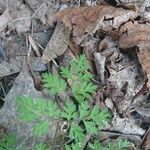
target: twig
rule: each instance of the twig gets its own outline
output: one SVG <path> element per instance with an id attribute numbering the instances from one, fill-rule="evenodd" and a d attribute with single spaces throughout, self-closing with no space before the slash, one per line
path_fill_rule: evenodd
<path id="1" fill-rule="evenodd" d="M 6 93 L 4 88 L 2 82 L 0 82 L 0 85 L 4 94 L 5 97 L 6 95 Z"/>
<path id="2" fill-rule="evenodd" d="M 36 44 L 35 43 L 34 38 L 33 40 L 32 36 L 29 35 L 28 38 L 29 38 L 29 42 L 32 47 L 35 51 L 38 57 L 42 57 L 41 56 L 40 52 Z"/>

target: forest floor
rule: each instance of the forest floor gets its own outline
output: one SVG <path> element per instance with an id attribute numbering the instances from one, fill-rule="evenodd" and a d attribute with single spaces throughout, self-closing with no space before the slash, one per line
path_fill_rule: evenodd
<path id="1" fill-rule="evenodd" d="M 7 133 L 12 133 L 17 135 L 18 144 L 15 149 L 20 149 L 19 146 L 23 144 L 29 150 L 37 141 L 30 134 L 32 127 L 17 120 L 17 111 L 16 98 L 19 96 L 30 96 L 34 98 L 43 97 L 48 99 L 49 95 L 43 87 L 42 78 L 42 74 L 46 72 L 52 73 L 59 76 L 59 71 L 61 66 L 67 65 L 70 60 L 76 59 L 78 55 L 84 54 L 87 58 L 90 70 L 93 76 L 93 81 L 98 87 L 93 95 L 96 104 L 108 109 L 112 116 L 107 127 L 101 130 L 101 134 L 99 135 L 99 139 L 104 145 L 108 141 L 114 141 L 120 138 L 126 139 L 132 143 L 129 149 L 137 149 L 150 150 L 150 95 L 149 93 L 150 83 L 150 0 L 120 0 L 43 0 L 0 0 L 0 135 L 1 139 Z M 54 124 L 54 128 L 50 130 L 50 135 L 51 139 L 55 138 L 56 124 L 52 122 L 51 125 Z M 48 135 L 42 138 L 42 140 L 49 139 Z"/>

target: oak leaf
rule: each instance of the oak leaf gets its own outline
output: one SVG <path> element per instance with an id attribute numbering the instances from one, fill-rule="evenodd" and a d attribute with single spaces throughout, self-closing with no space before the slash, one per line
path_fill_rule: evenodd
<path id="1" fill-rule="evenodd" d="M 66 27 L 73 31 L 73 37 L 76 43 L 80 44 L 88 35 L 92 35 L 99 29 L 101 29 L 105 31 L 109 31 L 115 28 L 115 29 L 119 27 L 121 24 L 126 22 L 130 19 L 133 19 L 137 17 L 138 15 L 139 14 L 134 11 L 130 10 L 126 10 L 122 8 L 118 8 L 110 6 L 96 5 L 98 6 L 90 7 L 82 7 L 68 8 L 59 12 L 48 18 L 48 23 L 51 24 L 54 22 L 61 21 L 65 24 Z"/>

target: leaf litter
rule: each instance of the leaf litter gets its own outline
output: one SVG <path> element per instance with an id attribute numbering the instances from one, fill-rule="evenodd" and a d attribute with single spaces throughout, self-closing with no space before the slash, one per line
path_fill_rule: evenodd
<path id="1" fill-rule="evenodd" d="M 17 73 L 19 73 L 14 82 L 9 81 L 12 87 L 5 97 L 3 96 L 4 103 L 0 110 L 0 115 L 1 119 L 0 124 L 4 126 L 8 131 L 12 131 L 17 134 L 20 140 L 25 139 L 20 144 L 25 144 L 29 149 L 35 139 L 31 139 L 29 135 L 31 127 L 29 124 L 29 129 L 16 120 L 16 111 L 15 98 L 19 95 L 38 97 L 42 96 L 49 97 L 46 92 L 40 88 L 37 92 L 36 85 L 41 87 L 40 76 L 43 71 L 57 72 L 59 66 L 61 66 L 69 60 L 76 57 L 78 53 L 85 53 L 90 64 L 91 70 L 94 76 L 93 81 L 99 84 L 99 88 L 95 94 L 94 101 L 103 107 L 107 107 L 111 110 L 113 118 L 111 122 L 103 132 L 103 136 L 116 134 L 120 137 L 125 137 L 143 149 L 150 149 L 149 138 L 149 115 L 150 111 L 149 102 L 149 98 L 145 95 L 149 93 L 150 81 L 150 51 L 149 46 L 150 38 L 149 34 L 150 30 L 149 20 L 150 16 L 149 9 L 149 1 L 139 0 L 140 1 L 130 0 L 129 1 L 123 0 L 119 1 L 115 0 L 115 3 L 108 2 L 104 2 L 105 5 L 99 5 L 95 0 L 92 4 L 87 1 L 82 1 L 77 7 L 75 2 L 71 4 L 67 1 L 54 2 L 46 0 L 44 2 L 32 0 L 30 1 L 26 0 L 22 5 L 18 0 L 11 5 L 11 3 L 8 4 L 4 1 L 0 2 L 1 6 L 0 8 L 2 12 L 0 16 L 0 29 L 2 42 L 0 48 L 3 52 L 0 53 L 1 62 L 0 63 L 0 80 L 8 76 L 12 76 Z M 147 100 L 141 100 L 139 105 L 135 105 L 140 95 Z M 70 7 L 62 10 L 62 3 Z M 50 132 L 49 135 L 53 140 L 54 136 L 54 132 Z M 55 122 L 51 122 L 52 127 L 55 132 Z M 35 83 L 35 77 L 39 77 L 38 83 Z M 1 85 L 0 90 L 0 97 L 3 90 Z M 56 28 L 53 24 L 57 22 Z M 147 88 L 144 89 L 145 84 L 147 84 Z M 109 136 L 108 139 L 116 137 Z M 26 66 L 29 62 L 30 67 Z M 20 39 L 18 41 L 18 35 Z M 70 48 L 70 42 L 72 45 Z"/>

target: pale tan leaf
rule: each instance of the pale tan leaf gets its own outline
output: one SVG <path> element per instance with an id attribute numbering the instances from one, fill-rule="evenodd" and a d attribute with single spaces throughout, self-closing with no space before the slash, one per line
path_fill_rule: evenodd
<path id="1" fill-rule="evenodd" d="M 42 56 L 42 59 L 44 63 L 47 63 L 52 60 L 63 54 L 64 54 L 64 53 L 66 50 L 69 43 L 70 31 L 66 28 L 65 27 L 63 24 L 58 24 L 56 27 L 56 28 L 52 36 L 52 37 L 46 47 L 44 52 Z"/>

